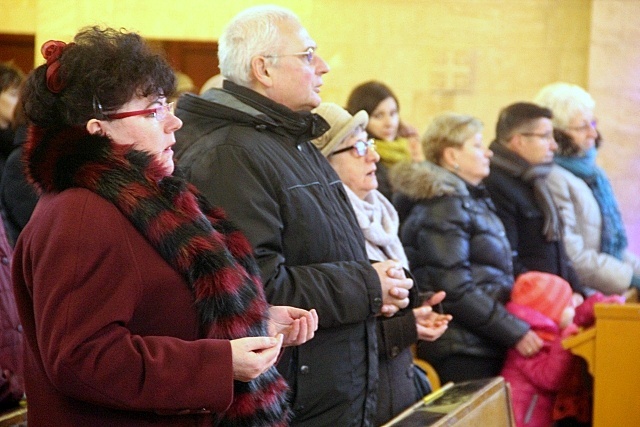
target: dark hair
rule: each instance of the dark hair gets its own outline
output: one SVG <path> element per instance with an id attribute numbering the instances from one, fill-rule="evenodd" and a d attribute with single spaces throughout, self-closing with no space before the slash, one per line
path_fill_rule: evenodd
<path id="1" fill-rule="evenodd" d="M 562 156 L 574 156 L 581 152 L 581 149 L 573 142 L 573 138 L 566 132 L 558 128 L 554 128 L 553 132 L 555 140 L 558 146 L 556 154 Z"/>
<path id="2" fill-rule="evenodd" d="M 0 63 L 0 93 L 8 89 L 13 88 L 19 88 L 22 83 L 25 79 L 25 76 L 21 69 L 14 65 L 12 61 Z"/>
<path id="3" fill-rule="evenodd" d="M 582 149 L 574 142 L 573 137 L 569 135 L 566 131 L 556 128 L 554 128 L 553 132 L 555 140 L 558 146 L 556 153 L 556 155 L 562 156 L 571 157 L 578 155 L 582 153 Z M 595 141 L 595 145 L 596 149 L 600 147 L 602 139 L 600 132 L 596 130 L 597 134 Z"/>
<path id="4" fill-rule="evenodd" d="M 58 127 L 83 125 L 92 118 L 99 118 L 101 112 L 95 109 L 96 99 L 100 103 L 103 111 L 115 111 L 135 96 L 164 95 L 169 96 L 175 91 L 175 77 L 172 69 L 162 56 L 152 51 L 139 34 L 126 32 L 124 29 L 102 28 L 96 26 L 82 29 L 74 38 L 74 44 L 70 44 L 65 47 L 60 57 L 59 76 L 64 88 L 58 93 L 52 93 L 48 88 L 46 80 L 47 64 L 39 66 L 29 75 L 23 93 L 23 104 L 26 116 L 36 125 L 42 127 Z"/>
<path id="5" fill-rule="evenodd" d="M 514 131 L 529 125 L 534 121 L 541 118 L 553 119 L 553 115 L 550 109 L 531 103 L 523 102 L 519 102 L 509 105 L 501 110 L 499 116 L 496 126 L 496 140 L 503 144 L 510 140 L 513 135 Z"/>
<path id="6" fill-rule="evenodd" d="M 377 81 L 370 81 L 361 84 L 353 89 L 348 99 L 346 109 L 351 115 L 355 115 L 358 111 L 365 110 L 370 116 L 379 104 L 384 100 L 390 97 L 394 99 L 399 110 L 400 107 L 398 99 L 389 87 L 382 83 Z"/>
<path id="7" fill-rule="evenodd" d="M 19 127 L 27 125 L 28 121 L 24 110 L 22 101 L 23 95 L 24 84 L 23 84 L 19 93 L 18 101 L 14 110 L 13 119 L 11 126 L 12 130 L 16 131 Z"/>

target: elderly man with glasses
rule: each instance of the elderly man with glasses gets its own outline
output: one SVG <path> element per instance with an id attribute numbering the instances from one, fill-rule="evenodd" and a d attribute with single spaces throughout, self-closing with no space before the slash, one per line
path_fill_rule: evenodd
<path id="1" fill-rule="evenodd" d="M 530 270 L 546 272 L 560 276 L 571 284 L 578 302 L 593 291 L 585 287 L 579 279 L 566 254 L 562 240 L 562 228 L 561 219 L 551 196 L 546 180 L 553 164 L 554 153 L 558 147 L 553 135 L 552 114 L 551 110 L 531 103 L 520 102 L 508 106 L 501 111 L 497 122 L 495 140 L 489 145 L 494 154 L 491 162 L 490 173 L 484 181 L 504 225 L 513 253 L 514 276 Z"/>
<path id="2" fill-rule="evenodd" d="M 289 383 L 293 417 L 291 424 L 309 426 L 371 426 L 376 412 L 377 358 L 376 316 L 394 314 L 409 303 L 408 294 L 413 282 L 405 277 L 398 261 L 369 262 L 363 237 L 340 180 L 327 161 L 310 141 L 328 130 L 327 122 L 310 111 L 322 102 L 319 95 L 323 75 L 329 71 L 328 65 L 316 52 L 316 44 L 292 11 L 274 6 L 259 6 L 240 12 L 225 29 L 219 41 L 219 62 L 224 81 L 222 89 L 211 89 L 199 97 L 186 95 L 178 104 L 177 114 L 185 124 L 177 136 L 176 156 L 188 179 L 216 205 L 224 208 L 230 218 L 248 237 L 254 249 L 269 302 L 318 309 L 319 328 L 313 341 L 284 353 L 278 367 Z"/>

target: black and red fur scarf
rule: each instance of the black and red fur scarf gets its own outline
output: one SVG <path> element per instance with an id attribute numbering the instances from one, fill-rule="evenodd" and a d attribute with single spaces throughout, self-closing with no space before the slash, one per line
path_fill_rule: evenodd
<path id="1" fill-rule="evenodd" d="M 184 277 L 193 294 L 202 328 L 207 338 L 232 339 L 249 336 L 267 336 L 268 307 L 250 244 L 243 234 L 226 219 L 224 212 L 211 206 L 190 183 L 177 176 L 163 177 L 162 170 L 149 155 L 126 146 L 115 144 L 105 137 L 89 135 L 84 128 L 44 129 L 31 126 L 23 155 L 28 179 L 43 193 L 59 192 L 74 187 L 86 188 L 113 203 L 169 264 Z M 234 381 L 234 399 L 229 409 L 220 416 L 220 426 L 284 426 L 288 424 L 289 410 L 286 401 L 287 385 L 273 366 L 269 371 L 249 383 Z"/>

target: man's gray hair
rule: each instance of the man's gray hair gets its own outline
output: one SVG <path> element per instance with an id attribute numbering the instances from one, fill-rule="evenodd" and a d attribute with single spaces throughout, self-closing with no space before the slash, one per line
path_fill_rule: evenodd
<path id="1" fill-rule="evenodd" d="M 246 9 L 235 16 L 225 29 L 220 37 L 218 49 L 219 66 L 223 77 L 241 86 L 250 87 L 252 82 L 251 63 L 252 58 L 258 55 L 273 55 L 277 53 L 281 42 L 278 23 L 291 22 L 301 25 L 299 18 L 290 10 L 282 7 L 271 5 L 264 5 Z"/>

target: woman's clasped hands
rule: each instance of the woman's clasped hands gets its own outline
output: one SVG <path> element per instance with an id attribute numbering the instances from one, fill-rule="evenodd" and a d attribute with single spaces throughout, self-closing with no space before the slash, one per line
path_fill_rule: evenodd
<path id="1" fill-rule="evenodd" d="M 265 372 L 275 364 L 283 347 L 300 345 L 312 339 L 318 327 L 318 316 L 315 309 L 308 310 L 287 306 L 271 306 L 269 310 L 268 332 L 270 336 L 250 337 L 231 340 L 233 371 L 234 379 L 245 382 L 252 380 Z"/>
<path id="2" fill-rule="evenodd" d="M 440 304 L 447 294 L 443 291 L 439 291 L 427 299 L 422 306 L 413 309 L 413 313 L 416 319 L 416 327 L 418 335 L 418 339 L 426 341 L 433 341 L 440 337 L 445 332 L 448 327 L 448 323 L 453 319 L 452 315 L 439 313 L 433 310 L 433 306 Z"/>

